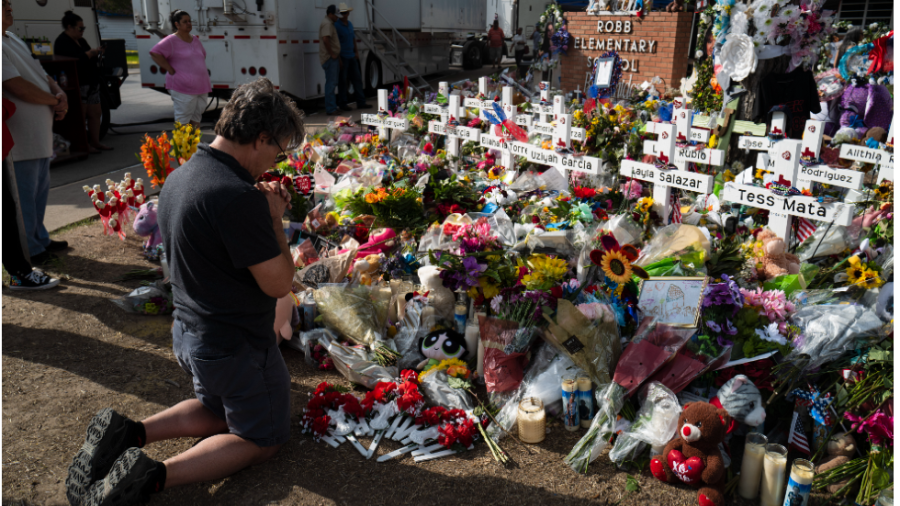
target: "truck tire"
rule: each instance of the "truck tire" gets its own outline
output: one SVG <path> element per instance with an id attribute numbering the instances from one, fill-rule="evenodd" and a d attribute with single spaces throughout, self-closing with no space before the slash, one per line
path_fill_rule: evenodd
<path id="1" fill-rule="evenodd" d="M 379 59 L 370 53 L 367 57 L 365 71 L 365 94 L 369 96 L 374 95 L 378 89 L 382 88 L 384 78 L 381 63 Z"/>
<path id="2" fill-rule="evenodd" d="M 467 70 L 478 69 L 483 66 L 482 48 L 481 45 L 478 41 L 469 41 L 464 44 L 463 51 L 463 68 Z"/>

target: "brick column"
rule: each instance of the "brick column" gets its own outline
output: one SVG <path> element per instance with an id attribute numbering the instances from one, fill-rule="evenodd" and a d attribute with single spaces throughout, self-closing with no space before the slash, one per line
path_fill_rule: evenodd
<path id="1" fill-rule="evenodd" d="M 595 16 L 582 12 L 569 12 L 568 17 L 568 29 L 573 39 L 566 56 L 561 57 L 562 80 L 561 84 L 564 91 L 571 91 L 579 87 L 584 90 L 585 74 L 590 70 L 589 63 L 611 48 L 618 51 L 620 58 L 628 61 L 622 73 L 622 82 L 627 82 L 630 77 L 634 85 L 658 76 L 664 81 L 660 90 L 672 87 L 677 88 L 687 71 L 692 13 L 649 12 L 643 19 L 632 16 Z M 603 23 L 599 30 L 598 23 Z"/>

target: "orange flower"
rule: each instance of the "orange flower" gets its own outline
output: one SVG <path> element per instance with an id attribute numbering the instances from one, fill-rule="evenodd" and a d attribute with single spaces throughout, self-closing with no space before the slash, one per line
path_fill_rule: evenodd
<path id="1" fill-rule="evenodd" d="M 451 377 L 456 377 L 460 378 L 467 379 L 470 373 L 468 369 L 462 366 L 458 365 L 451 365 L 447 370 L 447 375 Z"/>
<path id="2" fill-rule="evenodd" d="M 162 187 L 166 178 L 172 171 L 170 153 L 172 147 L 168 140 L 167 134 L 165 132 L 155 139 L 146 134 L 141 149 L 139 157 L 154 187 Z"/>
<path id="3" fill-rule="evenodd" d="M 372 193 L 368 193 L 365 197 L 365 201 L 370 204 L 372 204 L 376 203 L 380 200 L 376 194 Z"/>

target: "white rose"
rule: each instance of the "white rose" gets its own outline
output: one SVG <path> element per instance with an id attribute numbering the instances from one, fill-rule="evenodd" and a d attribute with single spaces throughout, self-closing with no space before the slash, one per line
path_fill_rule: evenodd
<path id="1" fill-rule="evenodd" d="M 701 17 L 701 22 L 707 24 L 712 20 L 708 14 L 702 14 Z"/>
<path id="2" fill-rule="evenodd" d="M 878 27 L 878 25 L 877 23 L 873 23 L 869 25 L 869 30 L 875 31 Z"/>
<path id="3" fill-rule="evenodd" d="M 543 23 L 546 21 L 546 16 L 544 15 L 543 14 L 540 18 L 540 22 Z"/>

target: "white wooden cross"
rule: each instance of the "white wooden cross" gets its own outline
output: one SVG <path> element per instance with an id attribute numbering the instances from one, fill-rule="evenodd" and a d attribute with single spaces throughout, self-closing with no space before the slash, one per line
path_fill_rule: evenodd
<path id="1" fill-rule="evenodd" d="M 424 104 L 423 109 L 425 113 L 439 115 L 443 114 L 446 108 L 444 105 L 434 102 L 436 103 Z M 445 97 L 449 97 L 449 82 L 443 81 L 438 83 L 438 94 Z"/>
<path id="2" fill-rule="evenodd" d="M 478 142 L 481 133 L 479 129 L 462 126 L 454 126 L 450 124 L 451 119 L 458 121 L 460 116 L 460 95 L 450 95 L 448 99 L 448 106 L 441 115 L 441 121 L 429 121 L 429 132 L 438 135 L 445 135 L 447 138 L 447 155 L 457 158 L 459 157 L 459 153 L 460 139 L 464 142 L 471 141 Z M 456 164 L 452 161 L 451 166 L 455 168 Z"/>
<path id="3" fill-rule="evenodd" d="M 597 175 L 602 164 L 598 158 L 587 156 L 576 156 L 572 154 L 558 154 L 554 149 L 546 150 L 532 144 L 512 141 L 508 144 L 513 155 L 526 157 L 530 161 L 541 164 L 554 166 L 562 169 L 582 172 Z M 554 134 L 554 143 L 563 140 L 568 146 L 571 135 L 571 115 L 564 114 L 557 116 L 557 125 Z"/>
<path id="4" fill-rule="evenodd" d="M 554 113 L 553 105 L 549 103 L 550 101 L 550 82 L 543 81 L 539 83 L 540 96 L 539 97 L 540 102 L 532 104 L 532 109 L 537 113 L 539 122 L 544 123 L 548 122 L 547 116 Z M 541 105 L 542 102 L 548 105 Z"/>
<path id="5" fill-rule="evenodd" d="M 774 146 L 775 142 L 767 137 L 762 137 L 743 135 L 739 137 L 738 148 L 755 151 L 763 151 L 757 157 L 756 167 L 762 169 L 771 171 L 773 162 L 768 153 Z M 786 118 L 783 112 L 777 111 L 772 114 L 772 119 L 769 134 L 783 134 L 786 123 Z"/>
<path id="6" fill-rule="evenodd" d="M 643 152 L 653 154 L 662 164 L 675 166 L 677 170 L 659 169 L 653 165 L 624 159 L 620 173 L 629 177 L 654 183 L 653 192 L 654 208 L 667 224 L 673 211 L 671 187 L 707 194 L 712 191 L 714 184 L 714 176 L 688 172 L 687 167 L 688 162 L 718 166 L 724 162 L 724 154 L 721 150 L 690 146 L 680 147 L 676 143 L 686 144 L 689 140 L 707 141 L 709 137 L 709 130 L 692 128 L 692 111 L 686 108 L 684 100 L 679 97 L 673 101 L 675 107 L 673 111 L 675 124 L 651 123 L 647 125 L 647 132 L 658 134 L 658 141 L 645 141 Z"/>
<path id="7" fill-rule="evenodd" d="M 378 127 L 378 134 L 381 139 L 386 142 L 389 138 L 389 130 L 407 131 L 408 127 L 408 120 L 405 118 L 396 118 L 389 116 L 389 111 L 388 90 L 380 89 L 377 90 L 378 106 L 378 114 L 361 114 L 361 123 L 365 125 L 374 126 Z"/>
<path id="8" fill-rule="evenodd" d="M 478 81 L 479 95 L 486 98 L 482 100 L 476 97 L 468 97 L 463 100 L 464 107 L 468 109 L 471 108 L 477 109 L 481 111 L 485 108 L 492 107 L 491 103 L 493 102 L 492 97 L 488 97 L 489 89 L 488 91 L 489 77 L 480 77 Z M 483 113 L 479 112 L 478 117 L 483 121 L 487 121 L 487 120 Z"/>
<path id="9" fill-rule="evenodd" d="M 512 153 L 508 144 L 503 138 L 488 133 L 480 135 L 480 142 L 482 146 L 493 149 L 498 149 L 501 153 L 501 164 L 508 172 L 516 170 L 516 156 Z M 517 108 L 513 103 L 513 88 L 505 86 L 501 89 L 502 97 L 502 108 L 508 119 L 514 122 L 516 118 Z M 493 124 L 489 128 L 489 132 L 493 131 Z"/>
<path id="10" fill-rule="evenodd" d="M 862 186 L 864 173 L 855 170 L 845 169 L 835 169 L 823 164 L 805 165 L 801 164 L 798 168 L 797 181 L 793 184 L 800 190 L 810 189 L 813 182 L 820 182 L 835 186 L 859 190 Z M 802 140 L 800 157 L 818 160 L 824 135 L 824 122 L 813 120 L 807 120 L 805 126 Z"/>
<path id="11" fill-rule="evenodd" d="M 873 163 L 880 166 L 877 184 L 886 179 L 893 181 L 894 154 L 881 149 L 875 149 L 864 146 L 860 146 L 847 143 L 842 143 L 839 157 L 842 159 L 852 160 L 867 163 Z M 889 134 L 889 140 L 892 134 Z"/>

